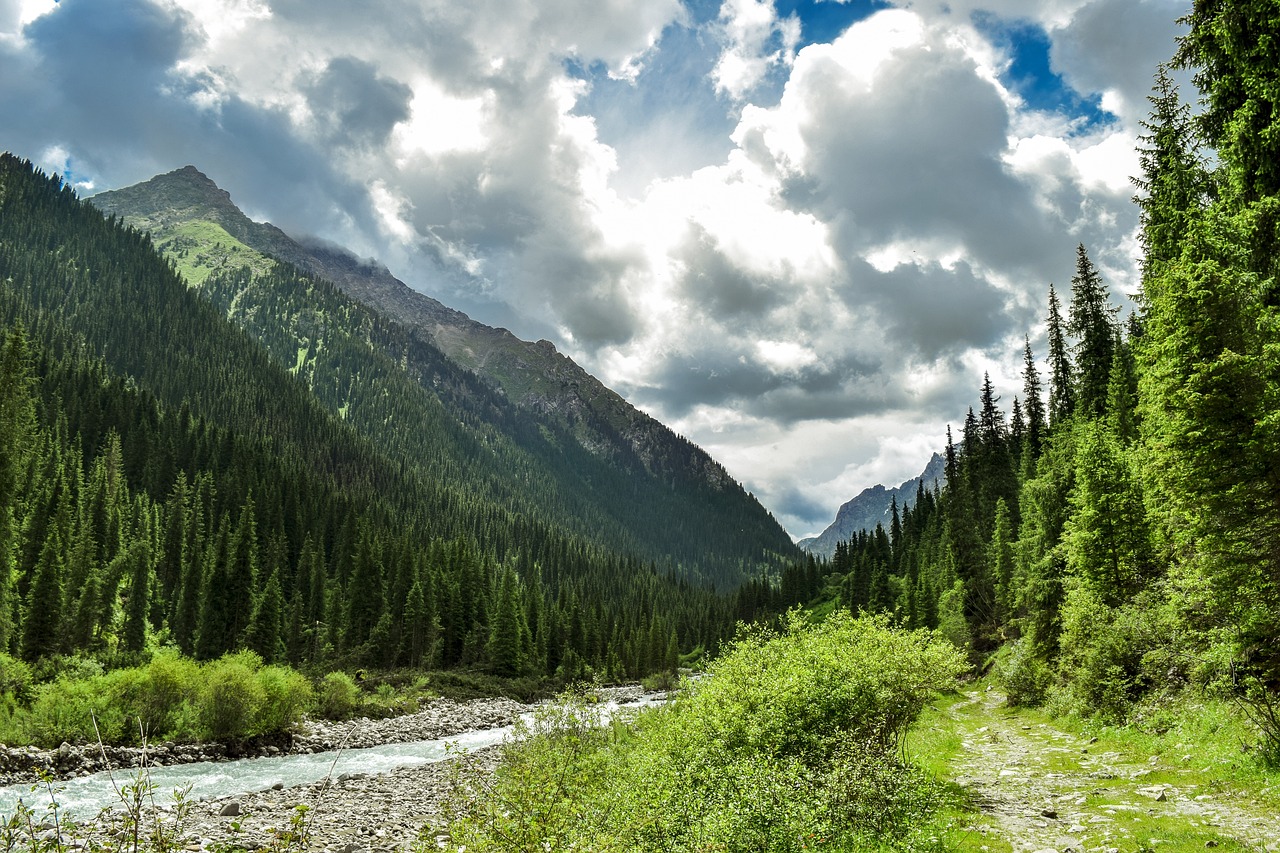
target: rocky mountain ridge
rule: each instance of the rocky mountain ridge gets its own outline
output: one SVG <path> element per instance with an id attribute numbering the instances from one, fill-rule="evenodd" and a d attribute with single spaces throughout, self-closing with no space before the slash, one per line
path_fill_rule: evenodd
<path id="1" fill-rule="evenodd" d="M 192 222 L 212 222 L 242 244 L 335 284 L 350 297 L 420 334 L 456 363 L 472 371 L 514 403 L 559 421 L 589 452 L 626 466 L 638 463 L 650 474 L 675 481 L 692 478 L 719 490 L 737 485 L 717 461 L 652 417 L 640 411 L 546 341 L 527 342 L 505 329 L 490 327 L 406 285 L 381 264 L 361 259 L 337 246 L 294 239 L 276 226 L 250 220 L 212 179 L 190 165 L 130 187 L 101 193 L 89 199 L 97 208 L 149 233 L 161 247 Z"/>
<path id="2" fill-rule="evenodd" d="M 837 543 L 848 540 L 861 530 L 873 530 L 878 522 L 888 528 L 892 503 L 895 498 L 900 508 L 913 505 L 921 482 L 927 490 L 945 482 L 945 461 L 941 455 L 935 452 L 920 475 L 892 488 L 879 484 L 865 489 L 840 507 L 832 524 L 816 537 L 807 538 L 798 543 L 801 548 L 817 556 L 829 558 L 834 554 Z"/>

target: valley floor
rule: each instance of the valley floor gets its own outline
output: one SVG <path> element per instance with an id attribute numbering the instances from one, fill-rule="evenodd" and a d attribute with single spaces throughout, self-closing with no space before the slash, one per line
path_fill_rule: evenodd
<path id="1" fill-rule="evenodd" d="M 910 755 L 940 777 L 957 783 L 975 807 L 958 835 L 962 849 L 1001 851 L 1186 851 L 1207 849 L 1262 851 L 1280 851 L 1280 787 L 1271 780 L 1232 782 L 1236 763 L 1221 753 L 1210 759 L 1188 743 L 1165 743 L 1162 753 L 1143 749 L 1128 738 L 1103 730 L 1100 738 L 1071 730 L 1040 714 L 1008 708 L 999 690 L 970 690 L 937 705 L 920 722 L 909 746 Z"/>

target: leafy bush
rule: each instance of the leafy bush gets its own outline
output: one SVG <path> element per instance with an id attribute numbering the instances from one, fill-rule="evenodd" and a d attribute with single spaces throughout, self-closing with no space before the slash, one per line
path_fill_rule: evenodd
<path id="1" fill-rule="evenodd" d="M 1037 707 L 1045 701 L 1053 679 L 1052 671 L 1046 663 L 1035 655 L 1031 644 L 1022 640 L 1015 640 L 1002 649 L 996 668 L 997 675 L 1004 687 L 1009 705 L 1024 707 Z"/>
<path id="2" fill-rule="evenodd" d="M 37 687 L 34 700 L 28 713 L 23 717 L 21 725 L 28 741 L 53 746 L 63 741 L 76 742 L 94 742 L 100 730 L 105 741 L 118 741 L 124 739 L 128 724 L 128 718 L 119 704 L 113 701 L 107 689 L 104 676 L 98 675 L 85 680 L 63 677 Z"/>
<path id="3" fill-rule="evenodd" d="M 258 672 L 257 679 L 265 696 L 254 729 L 259 733 L 286 731 L 300 723 L 305 712 L 313 703 L 314 691 L 309 680 L 294 670 L 279 666 L 267 666 Z"/>
<path id="4" fill-rule="evenodd" d="M 7 654 L 0 653 L 0 697 L 8 697 L 9 701 L 16 703 L 24 703 L 30 699 L 32 687 L 32 672 L 26 663 Z"/>
<path id="5" fill-rule="evenodd" d="M 926 633 L 893 630 L 885 617 L 857 618 L 838 612 L 816 627 L 794 617 L 781 635 L 754 630 L 743 634 L 689 693 L 638 718 L 633 725 L 603 724 L 599 709 L 573 696 L 537 716 L 526 739 L 505 743 L 497 773 L 462 772 L 451 803 L 449 831 L 453 844 L 470 850 L 619 849 L 797 851 L 835 838 L 852 847 L 902 836 L 931 805 L 931 784 L 895 759 L 900 738 L 934 691 L 947 686 L 967 666 L 956 648 Z"/>
<path id="6" fill-rule="evenodd" d="M 261 659 L 253 651 L 227 655 L 203 667 L 202 685 L 197 697 L 197 717 L 206 736 L 219 740 L 261 733 L 256 723 L 266 700 L 266 693 L 255 672 L 261 665 Z"/>
<path id="7" fill-rule="evenodd" d="M 337 671 L 326 674 L 321 682 L 318 700 L 318 713 L 327 719 L 340 720 L 350 718 L 360 703 L 360 691 L 353 679 L 344 672 Z"/>
<path id="8" fill-rule="evenodd" d="M 1123 721 L 1135 701 L 1154 688 L 1170 686 L 1170 678 L 1179 679 L 1177 662 L 1182 652 L 1170 641 L 1180 633 L 1171 625 L 1169 612 L 1160 602 L 1156 591 L 1144 591 L 1119 607 L 1108 607 L 1090 585 L 1073 580 L 1069 587 L 1062 613 L 1060 668 L 1066 679 L 1066 689 L 1057 699 L 1057 711 L 1073 711 L 1111 722 Z"/>
<path id="9" fill-rule="evenodd" d="M 184 657 L 175 650 L 170 649 L 157 652 L 144 669 L 144 677 L 134 710 L 151 738 L 177 739 L 193 734 L 193 709 L 201 682 L 201 668 L 195 661 Z"/>

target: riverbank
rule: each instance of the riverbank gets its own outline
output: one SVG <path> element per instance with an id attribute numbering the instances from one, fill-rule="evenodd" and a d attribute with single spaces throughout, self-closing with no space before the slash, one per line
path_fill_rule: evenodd
<path id="1" fill-rule="evenodd" d="M 289 786 L 278 783 L 266 789 L 208 799 L 193 797 L 180 805 L 170 790 L 158 790 L 142 808 L 144 831 L 158 823 L 174 834 L 172 849 L 199 850 L 276 847 L 282 833 L 305 830 L 309 849 L 348 853 L 388 853 L 409 847 L 434 820 L 447 793 L 456 758 L 379 773 L 339 770 L 318 782 Z M 345 755 L 367 748 L 443 739 L 508 726 L 536 707 L 500 698 L 464 701 L 434 700 L 412 714 L 379 720 L 307 721 L 284 747 L 263 747 L 259 757 L 312 754 L 341 749 Z M 145 751 L 146 766 L 154 768 L 192 756 L 191 760 L 216 760 L 228 751 L 209 744 L 180 746 L 161 744 Z M 127 814 L 122 801 L 91 820 L 82 820 L 73 837 L 108 841 L 122 832 Z M 623 703 L 639 700 L 647 694 L 638 686 L 597 690 L 600 700 Z M 495 747 L 473 749 L 465 759 L 487 766 L 498 757 Z M 138 764 L 115 773 L 115 785 L 132 784 L 139 776 Z M 143 759 L 142 750 L 108 751 L 108 761 Z M 57 749 L 37 752 L 55 768 L 60 763 Z M 38 823 L 46 815 L 38 808 L 35 818 Z M 51 836 L 52 828 L 46 826 L 40 833 Z M 17 750 L 27 756 L 32 750 Z"/>
<path id="2" fill-rule="evenodd" d="M 0 746 L 0 786 L 35 782 L 45 777 L 63 781 L 106 770 L 134 770 L 145 767 L 163 767 L 190 763 L 313 753 L 337 749 L 350 749 L 436 739 L 466 732 L 507 726 L 533 707 L 503 697 L 462 701 L 436 698 L 413 713 L 385 719 L 360 718 L 341 722 L 307 719 L 296 732 L 255 739 L 246 742 L 177 744 L 168 742 L 139 747 L 118 747 L 93 744 L 63 744 L 55 749 Z"/>

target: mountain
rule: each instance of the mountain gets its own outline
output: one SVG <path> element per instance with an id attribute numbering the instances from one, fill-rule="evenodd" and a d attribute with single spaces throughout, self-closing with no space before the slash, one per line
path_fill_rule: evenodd
<path id="1" fill-rule="evenodd" d="M 929 490 L 945 481 L 945 462 L 942 456 L 935 452 L 922 473 L 894 488 L 888 488 L 879 484 L 866 489 L 840 507 L 834 521 L 818 536 L 800 540 L 799 547 L 812 554 L 828 558 L 833 557 L 837 542 L 846 541 L 861 530 L 873 530 L 878 523 L 889 527 L 891 504 L 896 497 L 899 508 L 913 505 L 920 485 Z"/>
<path id="2" fill-rule="evenodd" d="M 106 217 L 59 180 L 6 153 L 0 161 L 0 566 L 0 644 L 31 663 L 53 655 L 88 655 L 116 665 L 167 643 L 203 660 L 246 647 L 272 662 L 334 666 L 466 667 L 504 674 L 629 677 L 676 666 L 676 654 L 719 643 L 732 628 L 731 602 L 710 585 L 757 573 L 773 559 L 760 545 L 786 535 L 752 523 L 767 512 L 735 491 L 638 477 L 587 451 L 555 423 L 524 411 L 411 331 L 347 297 L 334 286 L 237 242 L 220 225 L 193 223 L 218 237 L 201 250 L 192 242 L 162 258 L 149 236 Z M 179 275 L 180 263 L 209 268 L 196 287 Z M 241 261 L 213 270 L 212 256 Z"/>
<path id="3" fill-rule="evenodd" d="M 546 342 L 531 343 L 479 323 L 404 285 L 386 270 L 333 247 L 301 244 L 270 224 L 254 223 L 235 206 L 228 194 L 191 166 L 126 189 L 102 193 L 89 202 L 150 235 L 155 245 L 192 286 L 267 349 L 274 361 L 304 380 L 326 407 L 379 447 L 510 511 L 614 550 L 677 568 L 681 575 L 730 587 L 798 553 L 779 524 L 705 452 L 632 406 Z"/>
<path id="4" fill-rule="evenodd" d="M 473 372 L 520 407 L 537 412 L 568 429 L 584 448 L 626 466 L 637 464 L 650 474 L 677 480 L 700 479 L 717 488 L 731 487 L 731 480 L 721 465 L 653 418 L 635 408 L 545 340 L 525 342 L 505 329 L 489 327 L 404 284 L 379 263 L 362 260 L 338 246 L 295 240 L 271 224 L 253 222 L 236 207 L 228 193 L 191 165 L 127 188 L 100 193 L 90 200 L 95 206 L 152 235 L 159 249 L 174 257 L 188 279 L 198 284 L 209 274 L 251 260 L 251 256 L 234 248 L 235 243 L 288 263 L 309 274 L 336 284 L 348 296 L 427 338 L 457 364 Z"/>

